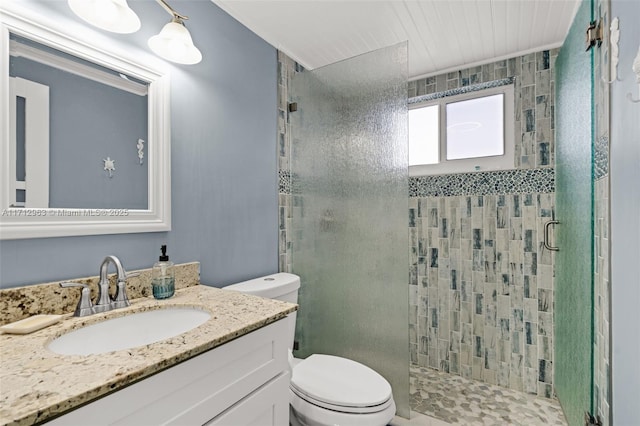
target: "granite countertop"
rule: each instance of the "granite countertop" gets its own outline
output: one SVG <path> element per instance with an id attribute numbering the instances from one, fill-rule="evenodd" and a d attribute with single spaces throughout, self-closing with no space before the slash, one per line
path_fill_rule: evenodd
<path id="1" fill-rule="evenodd" d="M 76 318 L 67 313 L 59 323 L 27 335 L 0 335 L 0 424 L 32 424 L 44 421 L 76 407 L 225 343 L 235 338 L 281 319 L 298 308 L 293 304 L 200 285 L 177 289 L 174 297 L 164 300 L 156 300 L 152 298 L 140 298 L 132 300 L 130 307 L 81 318 Z M 110 318 L 121 316 L 130 313 L 160 309 L 168 307 L 191 307 L 205 310 L 211 314 L 211 318 L 199 327 L 175 337 L 145 346 L 96 355 L 58 355 L 46 349 L 47 342 L 74 329 Z"/>

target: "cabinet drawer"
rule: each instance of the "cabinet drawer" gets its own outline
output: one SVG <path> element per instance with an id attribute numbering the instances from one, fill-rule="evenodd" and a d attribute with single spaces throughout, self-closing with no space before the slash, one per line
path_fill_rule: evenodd
<path id="1" fill-rule="evenodd" d="M 285 318 L 147 378 L 68 413 L 47 423 L 53 425 L 86 425 L 89 418 L 93 424 L 133 425 L 150 424 L 203 424 L 221 413 L 289 368 L 287 357 L 287 329 L 289 318 Z"/>

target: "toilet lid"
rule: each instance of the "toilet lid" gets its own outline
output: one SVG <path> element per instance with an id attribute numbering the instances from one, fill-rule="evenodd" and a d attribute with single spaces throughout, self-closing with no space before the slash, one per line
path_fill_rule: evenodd
<path id="1" fill-rule="evenodd" d="M 313 354 L 294 367 L 291 382 L 291 387 L 294 392 L 311 403 L 317 402 L 322 406 L 348 412 L 352 411 L 361 412 L 372 411 L 365 408 L 370 407 L 374 412 L 386 408 L 379 406 L 388 402 L 391 398 L 392 392 L 390 384 L 379 374 L 367 366 L 348 359 L 334 356 Z"/>

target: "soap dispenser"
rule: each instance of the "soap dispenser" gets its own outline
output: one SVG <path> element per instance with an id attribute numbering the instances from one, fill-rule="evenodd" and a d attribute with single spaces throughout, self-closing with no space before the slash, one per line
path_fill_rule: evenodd
<path id="1" fill-rule="evenodd" d="M 175 291 L 175 277 L 174 273 L 173 262 L 169 261 L 169 257 L 166 253 L 167 249 L 167 245 L 161 245 L 161 256 L 159 256 L 159 261 L 153 265 L 152 274 L 152 290 L 154 298 L 159 299 L 166 299 L 172 297 Z"/>

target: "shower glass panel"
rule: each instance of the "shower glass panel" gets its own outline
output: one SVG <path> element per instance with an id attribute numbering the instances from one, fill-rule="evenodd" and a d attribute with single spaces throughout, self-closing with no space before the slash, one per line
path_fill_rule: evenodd
<path id="1" fill-rule="evenodd" d="M 296 335 L 298 346 L 295 356 L 304 358 L 315 352 L 342 356 L 361 362 L 377 371 L 391 383 L 398 415 L 409 417 L 408 266 L 408 192 L 407 85 L 407 46 L 403 43 L 310 71 L 303 71 L 293 76 L 289 97 L 297 106 L 297 111 L 290 113 L 291 132 L 292 220 L 292 272 L 302 277 Z"/>
<path id="2" fill-rule="evenodd" d="M 584 35 L 586 27 L 592 19 L 592 0 L 583 0 L 569 33 L 556 61 L 556 194 L 557 209 L 556 244 L 559 248 L 556 259 L 555 300 L 555 386 L 558 397 L 570 425 L 583 425 L 586 412 L 592 413 L 593 395 L 593 321 L 594 291 L 593 268 L 594 261 L 593 204 L 593 49 L 585 53 Z"/>

